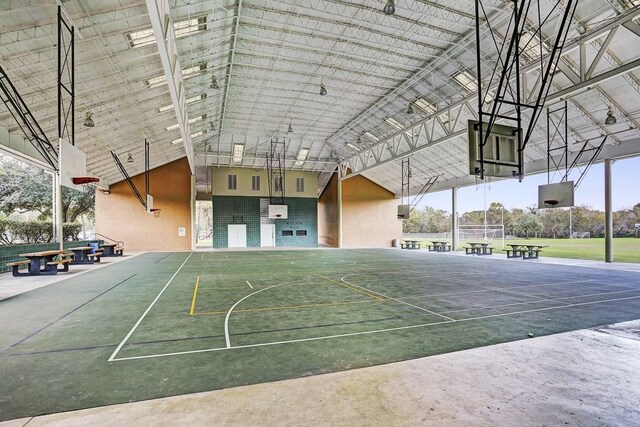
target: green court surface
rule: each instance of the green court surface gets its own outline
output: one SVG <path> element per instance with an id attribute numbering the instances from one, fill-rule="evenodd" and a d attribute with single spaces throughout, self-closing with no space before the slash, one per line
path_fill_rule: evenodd
<path id="1" fill-rule="evenodd" d="M 198 253 L 149 253 L 1 301 L 0 306 L 0 420 L 155 398 L 318 374 L 393 362 L 493 344 L 640 318 L 640 273 L 544 264 L 534 260 L 527 261 L 431 254 L 414 250 L 329 250 L 265 251 Z"/>

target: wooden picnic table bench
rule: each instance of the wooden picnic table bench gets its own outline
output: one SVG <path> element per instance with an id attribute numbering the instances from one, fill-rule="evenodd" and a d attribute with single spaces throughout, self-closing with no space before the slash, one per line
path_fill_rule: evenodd
<path id="1" fill-rule="evenodd" d="M 26 260 L 21 260 L 9 263 L 6 265 L 12 267 L 12 274 L 14 277 L 23 276 L 48 275 L 54 275 L 58 273 L 58 271 L 68 271 L 68 265 L 64 263 L 53 263 L 55 257 L 64 253 L 64 250 L 51 250 L 49 251 L 34 252 L 21 254 L 18 255 L 27 258 Z M 24 265 L 28 265 L 27 272 L 20 272 L 19 268 Z M 58 264 L 64 264 L 64 269 L 58 269 Z M 44 260 L 44 264 L 42 267 L 41 265 Z"/>

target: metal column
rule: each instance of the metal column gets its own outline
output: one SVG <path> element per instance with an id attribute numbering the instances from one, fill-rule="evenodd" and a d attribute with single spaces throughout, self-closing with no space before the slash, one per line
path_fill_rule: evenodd
<path id="1" fill-rule="evenodd" d="M 611 168 L 613 161 L 612 159 L 605 159 L 605 177 L 604 175 L 605 182 L 605 262 L 613 262 L 613 224 L 612 201 L 612 181 Z"/>
<path id="2" fill-rule="evenodd" d="M 343 247 L 343 212 L 342 206 L 343 208 L 342 197 L 343 197 L 342 192 L 342 181 L 338 175 L 337 186 L 338 186 L 337 191 L 337 203 L 338 225 L 338 249 Z"/>
<path id="3" fill-rule="evenodd" d="M 458 247 L 458 228 L 457 205 L 457 188 L 453 187 L 451 190 L 452 198 L 451 224 L 452 234 L 452 251 L 456 251 Z"/>

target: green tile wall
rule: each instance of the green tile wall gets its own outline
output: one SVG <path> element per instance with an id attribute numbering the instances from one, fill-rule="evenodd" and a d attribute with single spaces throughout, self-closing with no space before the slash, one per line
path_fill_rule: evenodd
<path id="1" fill-rule="evenodd" d="M 260 247 L 260 197 L 226 196 L 213 196 L 213 248 L 228 248 L 227 229 L 228 224 L 247 224 L 247 247 Z M 307 247 L 317 247 L 317 198 L 286 198 L 289 219 L 285 220 L 276 220 L 276 246 Z M 282 237 L 282 230 L 293 230 L 294 237 Z M 295 236 L 295 230 L 307 230 L 307 236 Z"/>
<path id="2" fill-rule="evenodd" d="M 275 220 L 276 228 L 276 246 L 303 247 L 318 247 L 317 218 L 317 198 L 287 198 L 286 203 L 288 206 L 288 220 Z M 296 230 L 307 230 L 307 236 L 296 236 Z M 282 230 L 291 230 L 294 236 L 283 236 Z"/>
<path id="3" fill-rule="evenodd" d="M 6 264 L 12 262 L 25 259 L 18 254 L 50 250 L 55 250 L 59 247 L 58 243 L 42 243 L 40 244 L 26 244 L 14 245 L 0 246 L 0 272 L 7 272 L 12 270 L 12 267 L 5 266 Z M 95 242 L 104 243 L 104 240 L 88 240 L 86 241 L 64 242 L 64 248 L 76 246 L 85 246 L 89 243 Z"/>
<path id="4" fill-rule="evenodd" d="M 228 247 L 228 241 L 227 226 L 230 224 L 246 224 L 247 228 L 247 247 L 260 247 L 260 197 L 222 196 L 212 196 L 213 208 L 213 248 L 224 248 Z"/>

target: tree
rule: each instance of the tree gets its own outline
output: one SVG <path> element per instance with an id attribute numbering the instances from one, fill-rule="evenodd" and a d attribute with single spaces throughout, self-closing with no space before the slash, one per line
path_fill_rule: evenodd
<path id="1" fill-rule="evenodd" d="M 39 219 L 43 220 L 52 217 L 52 176 L 43 170 L 6 156 L 0 155 L 0 211 L 6 215 L 14 213 L 37 212 Z M 93 191 L 85 193 L 62 187 L 62 204 L 63 222 L 74 222 L 82 213 L 93 214 L 95 195 Z"/>
<path id="2" fill-rule="evenodd" d="M 531 213 L 526 213 L 519 217 L 514 227 L 517 234 L 522 234 L 527 238 L 543 231 L 543 225 L 539 218 L 535 214 Z"/>

